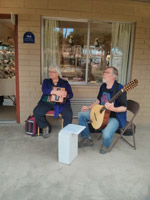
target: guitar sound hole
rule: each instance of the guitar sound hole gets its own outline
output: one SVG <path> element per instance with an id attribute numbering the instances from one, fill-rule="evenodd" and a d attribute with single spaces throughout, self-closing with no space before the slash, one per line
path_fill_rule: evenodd
<path id="1" fill-rule="evenodd" d="M 94 113 L 95 120 L 97 121 L 96 114 Z"/>
<path id="2" fill-rule="evenodd" d="M 100 112 L 101 114 L 103 111 L 103 109 L 101 109 Z"/>

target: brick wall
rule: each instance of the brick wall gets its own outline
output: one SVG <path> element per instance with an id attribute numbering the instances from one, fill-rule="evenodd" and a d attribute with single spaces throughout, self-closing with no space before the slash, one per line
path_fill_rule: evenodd
<path id="1" fill-rule="evenodd" d="M 18 37 L 19 45 L 18 43 L 19 51 L 19 70 L 20 104 L 20 109 L 21 123 L 23 123 L 27 116 L 32 113 L 33 109 L 41 95 L 40 75 L 41 57 L 41 16 L 64 17 L 82 19 L 107 20 L 110 21 L 135 22 L 136 26 L 132 68 L 132 72 L 131 79 L 137 78 L 139 81 L 139 86 L 133 90 L 128 95 L 128 99 L 130 98 L 139 102 L 141 106 L 140 112 L 136 120 L 138 124 L 145 124 L 149 125 L 150 111 L 150 88 L 149 84 L 150 80 L 150 10 L 150 4 L 146 3 L 141 3 L 131 2 L 127 0 L 77 0 L 27 0 L 0 0 L 0 13 L 10 14 L 11 13 L 18 14 Z M 99 87 L 95 86 L 72 86 L 74 92 L 74 96 L 79 97 L 92 97 L 97 96 L 97 94 Z M 34 33 L 35 37 L 35 44 L 23 44 L 23 35 L 26 31 L 30 31 Z"/>

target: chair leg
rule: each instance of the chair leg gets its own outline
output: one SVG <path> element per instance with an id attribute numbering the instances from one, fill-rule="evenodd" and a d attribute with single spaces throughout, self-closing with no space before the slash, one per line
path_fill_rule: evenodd
<path id="1" fill-rule="evenodd" d="M 132 145 L 129 141 L 128 143 L 128 140 L 125 139 L 123 135 L 122 136 L 121 138 L 133 148 L 134 148 L 135 151 L 136 149 L 135 137 L 135 133 L 134 126 L 133 124 L 131 128 L 132 130 L 133 139 L 133 143 Z M 129 137 L 128 135 L 127 137 Z"/>
<path id="2" fill-rule="evenodd" d="M 133 139 L 134 149 L 136 150 L 135 135 L 134 125 L 132 123 L 132 127 Z"/>
<path id="3" fill-rule="evenodd" d="M 39 137 L 40 133 L 40 129 L 38 125 L 38 131 L 37 129 L 38 133 L 37 131 Z"/>
<path id="4" fill-rule="evenodd" d="M 63 121 L 64 121 L 62 117 L 61 122 L 61 126 L 63 129 Z"/>
<path id="5" fill-rule="evenodd" d="M 114 146 L 115 146 L 119 139 L 123 138 L 124 140 L 123 135 L 124 131 L 125 133 L 126 128 L 123 128 L 119 130 L 121 131 L 120 134 L 116 139 L 112 145 L 110 146 L 108 151 L 110 152 Z"/>
<path id="6" fill-rule="evenodd" d="M 115 141 L 111 146 L 108 151 L 111 151 L 112 149 L 120 138 L 121 138 L 128 144 L 133 148 L 136 150 L 135 136 L 135 132 L 134 125 L 133 123 L 131 126 L 133 138 L 133 144 L 131 144 L 127 139 L 126 140 L 124 135 L 123 135 L 127 129 L 128 128 L 130 127 L 128 126 L 124 127 L 126 128 L 121 129 L 121 133 L 120 134 Z M 128 135 L 127 137 L 129 137 Z"/>
<path id="7" fill-rule="evenodd" d="M 108 151 L 110 152 L 115 145 L 121 137 L 121 133 L 120 136 L 118 136 L 114 143 L 109 147 Z"/>
<path id="8" fill-rule="evenodd" d="M 122 138 L 123 140 L 136 150 L 136 147 L 128 142 L 123 136 Z"/>

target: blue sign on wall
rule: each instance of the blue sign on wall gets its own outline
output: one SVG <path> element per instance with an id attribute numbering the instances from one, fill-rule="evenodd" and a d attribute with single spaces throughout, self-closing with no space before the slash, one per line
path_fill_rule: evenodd
<path id="1" fill-rule="evenodd" d="M 35 37 L 33 33 L 31 32 L 26 32 L 23 37 L 23 43 L 35 43 Z"/>

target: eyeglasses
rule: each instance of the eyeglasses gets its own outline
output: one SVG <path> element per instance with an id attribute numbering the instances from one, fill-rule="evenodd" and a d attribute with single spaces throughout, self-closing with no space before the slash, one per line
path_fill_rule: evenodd
<path id="1" fill-rule="evenodd" d="M 110 72 L 103 72 L 103 74 L 113 74 Z"/>
<path id="2" fill-rule="evenodd" d="M 49 71 L 49 73 L 53 73 L 53 74 L 58 72 L 53 71 Z"/>

